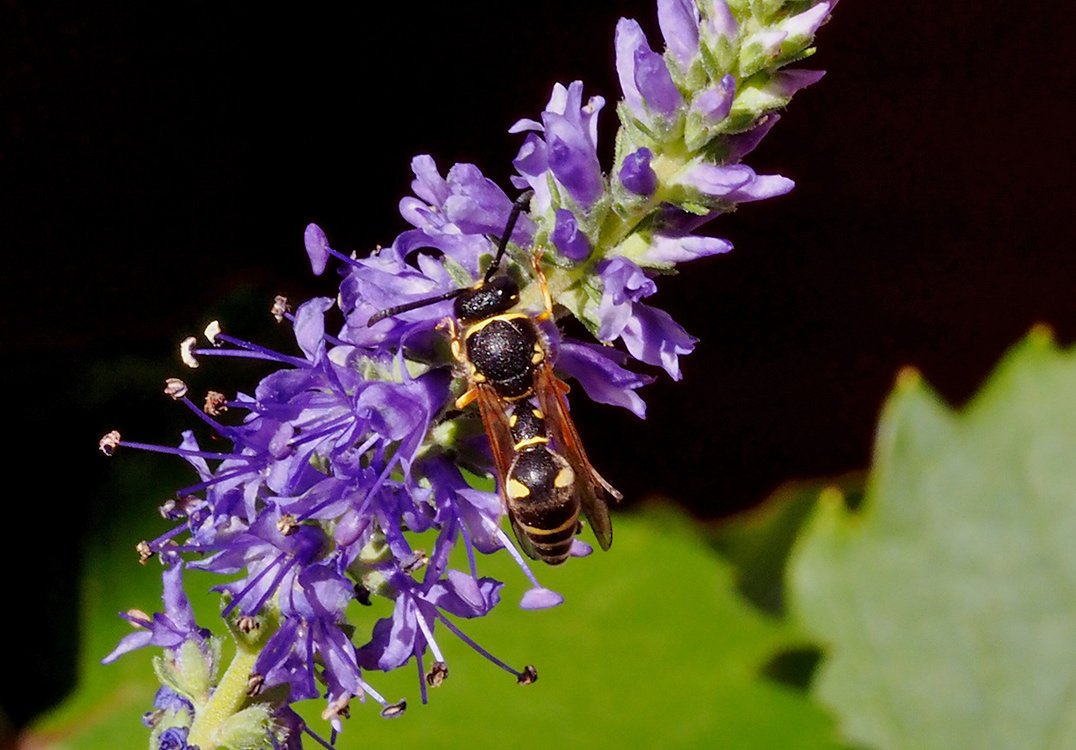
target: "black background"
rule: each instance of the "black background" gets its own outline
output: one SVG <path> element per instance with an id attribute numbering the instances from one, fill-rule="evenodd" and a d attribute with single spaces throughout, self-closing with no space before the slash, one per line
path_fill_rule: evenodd
<path id="1" fill-rule="evenodd" d="M 229 328 L 262 340 L 282 340 L 264 310 L 278 291 L 298 299 L 334 292 L 332 279 L 311 277 L 301 243 L 305 223 L 318 221 L 337 248 L 365 251 L 406 229 L 395 207 L 409 189 L 411 156 L 430 152 L 442 168 L 469 160 L 505 187 L 520 139 L 505 132 L 516 119 L 539 113 L 555 81 L 585 80 L 588 92 L 606 96 L 602 156 L 610 156 L 617 91 L 611 40 L 618 15 L 637 17 L 661 47 L 652 2 L 331 4 L 281 11 L 219 3 L 58 5 L 6 1 L 1 7 L 0 178 L 3 182 L 0 353 L 8 427 L 5 572 L 20 628 L 37 640 L 4 671 L 29 677 L 20 687 L 6 679 L 0 704 L 17 724 L 61 694 L 73 649 L 79 539 L 103 507 L 99 486 L 115 467 L 96 453 L 96 438 L 113 426 L 150 441 L 170 442 L 185 419 L 158 391 L 164 377 L 180 373 L 174 344 L 223 310 Z M 915 364 L 947 399 L 959 403 L 975 389 L 1002 353 L 1037 321 L 1049 322 L 1066 343 L 1076 331 L 1071 45 L 1059 2 L 1017 8 L 1003 2 L 909 3 L 845 0 L 818 35 L 819 54 L 808 64 L 830 73 L 799 95 L 749 163 L 761 172 L 786 174 L 799 184 L 789 196 L 746 206 L 709 227 L 737 244 L 733 254 L 688 265 L 652 299 L 701 339 L 678 384 L 664 379 L 643 393 L 651 406 L 648 420 L 574 399 L 592 459 L 630 498 L 665 495 L 709 519 L 755 504 L 784 479 L 832 474 L 867 466 L 876 415 L 899 367 Z M 222 366 L 203 381 L 210 388 L 229 377 Z M 19 538 L 28 539 L 33 554 L 14 549 Z"/>

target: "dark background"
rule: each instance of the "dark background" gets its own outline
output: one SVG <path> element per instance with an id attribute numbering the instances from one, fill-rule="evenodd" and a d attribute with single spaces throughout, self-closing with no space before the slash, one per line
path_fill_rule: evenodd
<path id="1" fill-rule="evenodd" d="M 611 41 L 617 16 L 636 16 L 661 46 L 651 1 L 610 2 L 334 4 L 279 12 L 214 3 L 57 5 L 6 0 L 1 6 L 0 213 L 5 261 L 1 267 L 0 370 L 8 416 L 5 572 L 17 627 L 35 640 L 4 669 L 29 681 L 4 680 L 0 704 L 16 724 L 63 694 L 74 649 L 79 541 L 111 507 L 99 488 L 117 470 L 96 452 L 96 438 L 115 426 L 134 439 L 169 442 L 189 420 L 159 393 L 163 378 L 180 373 L 175 343 L 220 314 L 230 329 L 263 341 L 284 341 L 264 311 L 276 292 L 299 299 L 334 292 L 332 279 L 311 277 L 301 243 L 304 225 L 316 220 L 338 248 L 365 251 L 406 229 L 395 208 L 409 187 L 411 156 L 431 152 L 442 168 L 470 160 L 505 187 L 520 139 L 505 132 L 516 119 L 539 113 L 553 83 L 579 78 L 607 99 L 601 145 L 609 163 L 617 92 Z M 867 466 L 876 415 L 898 368 L 915 364 L 947 399 L 958 403 L 972 393 L 1002 353 L 1036 322 L 1050 322 L 1065 343 L 1076 333 L 1071 43 L 1057 2 L 1020 11 L 1003 2 L 907 3 L 845 0 L 818 35 L 819 54 L 809 63 L 830 73 L 800 95 L 749 163 L 759 171 L 786 174 L 799 184 L 790 196 L 744 207 L 710 226 L 737 245 L 734 253 L 689 265 L 653 299 L 701 340 L 677 384 L 664 379 L 647 390 L 649 420 L 574 399 L 592 460 L 632 499 L 662 494 L 711 519 L 755 504 L 786 479 L 833 474 Z M 220 366 L 197 382 L 204 388 L 252 384 L 263 373 Z M 26 538 L 33 554 L 14 548 Z"/>

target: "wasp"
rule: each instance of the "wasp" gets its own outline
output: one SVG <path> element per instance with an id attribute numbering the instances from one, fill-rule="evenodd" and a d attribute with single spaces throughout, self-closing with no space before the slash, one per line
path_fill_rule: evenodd
<path id="1" fill-rule="evenodd" d="M 579 516 L 584 514 L 603 551 L 612 545 L 612 528 L 608 510 L 609 500 L 620 501 L 623 496 L 591 466 L 565 400 L 569 387 L 555 375 L 547 343 L 538 324 L 552 316 L 552 302 L 536 255 L 534 268 L 545 300 L 545 311 L 536 317 L 516 309 L 520 294 L 519 286 L 508 274 L 497 274 L 519 215 L 530 196 L 529 191 L 515 201 L 492 263 L 477 284 L 374 313 L 367 323 L 371 326 L 387 317 L 453 298 L 453 317 L 447 320 L 453 355 L 466 371 L 469 389 L 456 400 L 456 408 L 463 409 L 476 401 L 490 446 L 499 491 L 521 549 L 532 558 L 556 566 L 568 558 L 572 541 L 580 528 Z"/>

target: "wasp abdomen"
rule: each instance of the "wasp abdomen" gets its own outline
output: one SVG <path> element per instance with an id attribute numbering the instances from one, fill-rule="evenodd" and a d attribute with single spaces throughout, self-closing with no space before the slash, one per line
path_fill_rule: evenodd
<path id="1" fill-rule="evenodd" d="M 500 397 L 513 400 L 528 396 L 533 392 L 534 374 L 537 365 L 544 357 L 536 325 L 527 316 L 499 316 L 472 327 L 465 333 L 466 355 L 480 381 L 488 382 Z"/>
<path id="2" fill-rule="evenodd" d="M 579 523 L 580 507 L 574 496 L 575 474 L 566 460 L 543 443 L 526 447 L 518 452 L 507 475 L 506 494 L 511 508 L 513 520 L 519 530 L 526 535 L 538 557 L 547 563 L 556 564 L 566 560 Z"/>

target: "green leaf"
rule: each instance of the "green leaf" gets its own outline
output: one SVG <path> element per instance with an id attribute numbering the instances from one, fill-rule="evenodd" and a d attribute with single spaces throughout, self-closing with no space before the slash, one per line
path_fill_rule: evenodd
<path id="1" fill-rule="evenodd" d="M 969 407 L 953 412 L 910 371 L 903 373 L 883 413 L 865 499 L 857 513 L 846 509 L 838 492 L 825 492 L 793 556 L 790 578 L 794 611 L 803 626 L 824 645 L 826 656 L 811 690 L 838 715 L 843 732 L 850 740 L 880 749 L 1067 748 L 1076 746 L 1076 665 L 1072 658 L 1076 633 L 1076 351 L 1060 352 L 1045 331 L 1037 330 L 1008 355 Z"/>
<path id="2" fill-rule="evenodd" d="M 760 673 L 774 653 L 796 640 L 787 627 L 757 612 L 735 595 L 732 568 L 711 552 L 692 521 L 669 508 L 652 507 L 640 514 L 616 514 L 616 539 L 612 549 L 558 568 L 535 568 L 543 584 L 566 595 L 566 604 L 547 611 L 523 611 L 516 606 L 524 590 L 519 571 L 503 552 L 480 562 L 484 573 L 508 581 L 500 606 L 482 621 L 456 621 L 469 636 L 517 668 L 534 662 L 540 677 L 534 685 L 517 686 L 514 678 L 480 658 L 440 627 L 435 634 L 447 657 L 450 675 L 441 687 L 431 690 L 428 706 L 419 704 L 416 671 L 406 668 L 390 674 L 370 673 L 366 676 L 390 701 L 405 697 L 410 707 L 402 718 L 388 722 L 377 717 L 375 707 L 352 704 L 351 717 L 337 746 L 343 749 L 378 746 L 415 746 L 435 740 L 440 746 L 473 748 L 634 747 L 771 749 L 835 748 L 832 722 L 800 692 L 766 678 Z M 323 726 L 314 707 L 307 714 L 312 727 Z"/>

